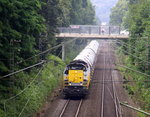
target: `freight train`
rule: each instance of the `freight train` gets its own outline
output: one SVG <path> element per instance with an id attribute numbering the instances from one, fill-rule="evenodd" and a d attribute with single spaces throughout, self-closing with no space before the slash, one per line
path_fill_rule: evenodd
<path id="1" fill-rule="evenodd" d="M 99 43 L 95 40 L 93 40 L 84 48 L 74 60 L 67 65 L 64 71 L 63 88 L 63 94 L 67 97 L 78 96 L 83 97 L 87 95 L 91 79 L 91 76 L 94 69 L 94 62 L 96 59 L 98 51 L 99 45 Z"/>

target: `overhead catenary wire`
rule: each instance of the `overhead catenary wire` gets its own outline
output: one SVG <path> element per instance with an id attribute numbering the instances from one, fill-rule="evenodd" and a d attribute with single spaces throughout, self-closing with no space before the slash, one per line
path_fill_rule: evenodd
<path id="1" fill-rule="evenodd" d="M 145 75 L 145 76 L 150 77 L 150 75 L 145 73 L 144 73 L 137 70 L 135 70 L 131 68 L 120 64 L 121 64 L 115 63 L 117 65 L 121 67 L 131 70 L 130 70 L 140 74 Z M 142 82 L 141 80 L 139 81 L 139 80 L 132 80 L 130 81 L 130 80 L 127 80 L 127 82 Z M 128 54 L 132 55 L 132 56 L 137 58 L 141 60 L 139 57 L 136 56 L 133 56 L 131 53 L 127 52 Z M 149 82 L 150 80 L 144 80 L 143 82 Z M 150 63 L 150 62 L 147 61 L 144 61 L 142 60 L 144 62 Z M 119 48 L 114 46 L 112 47 Z M 126 80 L 125 80 L 126 81 Z"/>
<path id="2" fill-rule="evenodd" d="M 119 41 L 120 42 L 115 42 L 120 44 L 125 47 L 127 47 L 128 45 L 131 49 L 140 54 L 141 53 L 136 50 L 135 49 L 134 47 L 124 42 L 123 43 Z M 125 46 L 125 45 L 126 45 L 127 46 Z"/>
<path id="3" fill-rule="evenodd" d="M 26 70 L 32 68 L 36 66 L 38 66 L 46 62 L 43 60 L 40 62 L 25 68 L 19 70 L 12 73 L 6 75 L 1 78 L 0 79 L 2 79 L 13 75 Z"/>
<path id="4" fill-rule="evenodd" d="M 1 77 L 0 80 L 7 77 L 11 76 L 18 73 L 22 71 L 25 71 L 26 70 L 34 67 L 42 64 L 47 61 L 43 60 L 42 61 L 38 63 L 27 67 L 19 70 L 6 75 Z M 58 45 L 48 49 L 38 54 L 24 60 L 25 61 L 35 57 L 46 53 L 50 51 L 51 50 L 55 49 L 62 46 L 62 44 L 59 44 Z M 73 39 L 68 41 L 64 43 L 63 44 L 67 44 L 79 38 L 75 38 Z M 23 61 L 22 60 L 22 62 L 23 62 Z"/>
<path id="5" fill-rule="evenodd" d="M 123 50 L 123 51 L 136 58 L 140 60 L 142 60 L 140 61 L 146 63 L 150 64 L 150 62 L 148 61 L 143 60 L 140 58 L 132 54 L 127 51 Z M 112 46 L 118 49 L 119 47 Z"/>
<path id="6" fill-rule="evenodd" d="M 128 48 L 127 45 L 128 46 L 137 53 L 140 54 L 142 53 L 140 52 L 138 52 L 135 48 L 128 44 L 124 42 L 122 45 L 123 46 Z M 120 43 L 121 45 L 120 39 L 119 42 L 114 42 L 116 43 Z M 125 45 L 126 45 L 127 46 L 125 46 Z"/>
<path id="7" fill-rule="evenodd" d="M 117 63 L 113 63 L 116 64 L 116 65 L 128 69 L 135 72 L 144 75 L 144 76 L 150 77 L 150 75 L 131 68 Z M 150 80 L 115 80 L 113 82 L 150 82 Z M 106 79 L 105 82 L 111 82 L 106 80 Z M 134 57 L 138 58 L 138 57 L 135 56 Z M 145 62 L 148 62 L 148 61 L 145 61 Z M 125 45 L 122 45 L 125 46 Z M 139 59 L 141 59 L 139 58 Z M 117 43 L 117 42 L 116 42 Z M 127 45 L 127 44 L 126 45 Z M 116 48 L 117 48 L 117 47 Z"/>
<path id="8" fill-rule="evenodd" d="M 42 70 L 45 66 L 44 64 L 34 78 L 30 83 L 29 85 L 28 85 L 21 91 L 15 95 L 9 98 L 4 101 L 4 107 L 5 117 L 6 117 L 6 104 L 8 101 L 13 99 L 17 97 L 26 91 L 34 82 L 41 72 Z M 19 117 L 20 117 L 25 108 L 31 99 L 31 97 L 29 97 L 27 101 L 23 107 L 20 113 L 19 112 Z M 31 94 L 32 94 L 32 93 L 31 92 Z"/>
<path id="9" fill-rule="evenodd" d="M 21 117 L 22 114 L 28 104 L 31 99 L 31 96 L 30 96 L 22 109 L 18 116 L 19 117 Z"/>
<path id="10" fill-rule="evenodd" d="M 120 102 L 120 105 L 122 105 L 135 110 L 145 114 L 146 115 L 150 115 L 150 113 L 148 113 L 139 109 L 138 109 L 134 107 Z M 133 69 L 126 66 L 125 66 L 118 64 L 117 63 L 118 66 L 123 67 L 127 69 L 131 70 L 137 73 L 150 77 L 150 75 L 149 75 L 145 73 L 143 73 L 139 71 Z"/>
<path id="11" fill-rule="evenodd" d="M 127 46 L 131 47 L 131 49 L 138 53 L 138 54 L 142 54 L 139 52 L 134 48 L 130 45 L 124 42 L 122 42 L 119 40 L 112 43 L 116 43 L 123 44 L 121 45 L 127 47 Z M 118 43 L 118 41 L 119 41 L 119 42 Z M 126 45 L 126 46 L 125 46 L 125 45 Z"/>
<path id="12" fill-rule="evenodd" d="M 6 104 L 8 101 L 13 99 L 17 97 L 26 91 L 34 82 L 41 72 L 42 70 L 45 66 L 44 64 L 40 69 L 39 71 L 34 78 L 25 88 L 15 95 L 9 98 L 4 101 L 4 107 L 5 117 L 6 117 Z M 21 111 L 22 114 L 22 111 L 23 111 L 25 107 L 28 103 L 30 100 L 31 99 L 28 99 L 24 107 L 23 106 L 23 110 Z"/>
<path id="13" fill-rule="evenodd" d="M 131 70 L 137 73 L 144 75 L 148 77 L 150 77 L 150 75 L 149 75 L 145 73 L 143 73 L 139 71 L 133 69 L 123 65 L 117 64 L 115 64 L 121 67 L 123 67 L 127 69 Z"/>
<path id="14" fill-rule="evenodd" d="M 130 53 L 124 50 L 123 51 L 136 58 L 142 61 L 142 62 L 149 63 L 150 65 L 150 62 L 149 61 L 145 61 L 138 57 L 134 55 L 133 55 Z M 114 47 L 118 49 L 121 49 L 118 47 L 114 46 L 114 43 L 113 46 Z M 107 43 L 108 43 L 108 42 L 107 41 Z M 115 41 L 115 43 L 116 43 L 116 42 Z"/>
<path id="15" fill-rule="evenodd" d="M 42 66 L 42 67 L 37 74 L 35 78 L 31 81 L 32 83 L 31 83 L 21 91 L 19 93 L 14 96 L 10 97 L 10 98 L 5 100 L 4 103 L 4 111 L 6 112 L 6 102 L 15 98 L 19 96 L 20 95 L 30 87 L 36 79 L 39 75 L 41 73 L 42 69 L 45 69 L 43 68 L 47 65 L 46 64 Z M 32 97 L 28 98 L 28 99 L 22 109 L 18 116 L 19 117 L 20 117 L 28 104 L 30 102 L 31 98 Z M 60 55 L 61 51 L 60 52 L 57 56 L 58 57 Z M 41 84 L 41 83 L 40 81 L 37 85 Z M 6 113 L 5 113 L 5 117 L 6 117 Z M 43 62 L 46 63 L 46 62 L 47 61 Z M 32 93 L 31 92 L 31 94 L 32 94 Z"/>
<path id="16" fill-rule="evenodd" d="M 24 89 L 14 96 L 10 97 L 11 98 L 4 100 L 7 101 L 13 99 L 23 93 L 28 87 L 32 85 L 38 76 L 41 72 L 44 67 L 44 64 L 40 69 L 39 71 L 34 78 Z"/>
<path id="17" fill-rule="evenodd" d="M 8 99 L 7 98 L 4 102 L 4 111 L 6 112 L 6 105 L 7 101 L 9 101 L 17 97 L 27 90 L 34 82 L 39 75 L 46 64 L 43 63 L 46 63 L 47 61 L 50 62 L 47 60 L 42 60 L 41 62 L 34 65 L 28 67 L 24 69 L 22 69 L 16 72 L 18 73 L 22 70 L 28 69 L 35 66 L 36 65 L 42 63 L 40 64 L 44 64 L 42 67 L 42 69 L 41 67 L 38 73 L 37 73 L 35 77 L 29 84 L 30 85 L 28 85 L 21 91 L 17 94 L 13 96 Z M 28 99 L 20 112 L 18 116 L 20 117 L 28 104 L 30 102 L 31 98 L 29 99 Z M 66 42 L 69 43 L 75 40 L 76 39 Z M 61 51 L 60 51 L 57 57 L 60 55 Z M 42 82 L 38 83 L 38 86 L 40 83 Z M 5 117 L 6 117 L 6 113 L 5 113 Z M 13 74 L 15 74 L 14 72 Z"/>
<path id="18" fill-rule="evenodd" d="M 135 48 L 128 44 L 124 42 L 122 46 L 126 47 L 128 46 L 137 53 L 140 54 L 142 53 L 140 52 L 138 52 Z M 123 43 L 119 40 L 119 42 L 114 42 L 117 43 L 121 43 L 119 44 Z M 125 46 L 125 45 L 126 45 L 127 46 Z"/>
<path id="19" fill-rule="evenodd" d="M 22 117 L 21 116 L 24 111 L 26 107 L 30 101 L 33 93 L 31 93 L 30 96 L 26 102 L 18 116 L 18 117 Z M 39 85 L 43 82 L 38 82 L 37 86 L 38 85 Z M 45 66 L 47 65 L 43 66 L 44 69 Z"/>
<path id="20" fill-rule="evenodd" d="M 55 49 L 59 48 L 60 47 L 64 44 L 66 44 L 71 43 L 71 42 L 76 40 L 77 39 L 79 38 L 75 38 L 73 39 L 72 39 L 68 41 L 57 45 L 48 49 L 37 54 L 26 59 L 16 63 L 16 65 L 20 64 L 21 63 L 31 59 L 40 55 L 47 53 L 52 50 Z"/>

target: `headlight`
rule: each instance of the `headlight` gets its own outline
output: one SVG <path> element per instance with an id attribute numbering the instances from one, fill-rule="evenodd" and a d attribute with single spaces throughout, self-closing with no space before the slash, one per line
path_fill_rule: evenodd
<path id="1" fill-rule="evenodd" d="M 83 85 L 87 85 L 88 81 L 89 80 L 85 79 L 84 78 Z"/>

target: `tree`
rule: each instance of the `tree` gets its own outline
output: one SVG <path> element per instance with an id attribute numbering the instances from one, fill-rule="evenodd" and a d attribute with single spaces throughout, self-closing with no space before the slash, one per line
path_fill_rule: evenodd
<path id="1" fill-rule="evenodd" d="M 36 47 L 36 40 L 40 37 L 40 33 L 45 31 L 45 27 L 43 23 L 45 21 L 44 20 L 40 14 L 38 14 L 38 12 L 41 8 L 41 3 L 37 0 L 33 0 L 31 1 L 27 0 L 21 1 L 15 0 L 11 1 L 1 0 L 0 3 L 0 15 L 4 17 L 0 17 L 0 56 L 2 61 L 0 63 L 1 64 L 0 68 L 1 74 L 5 74 L 9 72 L 13 69 L 10 67 L 14 67 L 15 63 L 19 62 L 33 55 L 37 52 Z M 32 61 L 25 62 L 25 63 L 21 65 L 27 65 L 34 61 L 32 58 Z"/>
<path id="2" fill-rule="evenodd" d="M 126 0 L 119 0 L 115 7 L 114 7 L 111 9 L 110 22 L 111 25 L 120 25 L 121 26 L 123 22 L 123 18 L 124 19 L 128 16 L 124 14 L 127 14 L 128 8 L 128 1 Z M 123 26 L 122 27 L 123 29 Z"/>

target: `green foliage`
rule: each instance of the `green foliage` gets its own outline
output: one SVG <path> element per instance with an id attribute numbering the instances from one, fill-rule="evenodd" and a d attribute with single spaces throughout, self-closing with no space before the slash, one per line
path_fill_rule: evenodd
<path id="1" fill-rule="evenodd" d="M 59 26 L 65 27 L 63 26 L 69 26 L 71 18 L 72 17 L 69 17 L 71 9 L 72 9 L 71 4 L 71 0 L 60 0 L 59 5 L 61 9 L 61 15 L 59 12 L 60 17 L 59 18 Z"/>
<path id="2" fill-rule="evenodd" d="M 130 45 L 129 50 L 129 52 L 133 55 L 139 57 L 137 58 L 133 58 L 133 56 L 130 56 L 132 60 L 132 61 L 139 69 L 140 70 L 144 71 L 148 73 L 150 67 L 148 63 L 150 59 L 149 58 L 150 49 L 149 45 L 150 39 L 150 32 L 149 34 L 150 28 L 149 26 L 150 20 L 149 21 L 150 13 L 148 9 L 150 9 L 150 1 L 148 0 L 137 0 L 136 3 L 130 5 L 129 13 L 130 15 L 129 21 L 128 21 L 130 26 L 129 28 L 131 37 L 130 38 L 129 42 L 126 44 Z M 133 45 L 135 46 L 132 46 Z M 141 59 L 138 59 L 139 58 Z M 145 62 L 146 61 L 148 62 Z"/>
<path id="3" fill-rule="evenodd" d="M 41 32 L 45 31 L 45 27 L 43 23 L 44 21 L 44 19 L 38 13 L 39 9 L 40 11 L 41 6 L 40 2 L 37 0 L 27 1 L 29 0 L 21 1 L 15 0 L 11 1 L 5 0 L 1 0 L 0 3 L 0 15 L 3 17 L 0 17 L 0 54 L 1 58 L 0 58 L 3 63 L 0 64 L 3 65 L 0 70 L 1 71 L 0 73 L 3 74 L 8 73 L 11 69 L 12 71 L 10 64 L 13 62 L 18 62 L 36 53 L 35 47 L 36 43 L 35 41 L 38 37 Z M 34 62 L 34 60 L 27 63 L 27 62 L 23 64 L 25 65 L 29 65 L 29 63 L 32 62 Z"/>
<path id="4" fill-rule="evenodd" d="M 0 117 L 4 117 L 5 115 L 4 111 L 0 109 Z"/>
<path id="5" fill-rule="evenodd" d="M 125 17 L 126 18 L 128 14 L 127 15 L 128 9 L 128 1 L 126 0 L 119 0 L 115 7 L 112 8 L 110 18 L 110 24 L 113 25 L 120 25 L 121 26 L 123 22 L 124 19 L 125 21 Z"/>
<path id="6" fill-rule="evenodd" d="M 55 64 L 58 64 L 59 66 L 59 64 L 63 66 L 65 65 L 63 61 L 59 58 L 53 55 L 49 55 L 47 58 L 47 59 L 55 62 Z"/>
<path id="7" fill-rule="evenodd" d="M 144 80 L 149 80 L 149 77 L 147 77 L 139 73 L 133 72 L 135 71 L 127 70 L 128 69 L 118 67 L 118 68 L 124 76 L 125 80 L 125 81 L 128 80 L 134 80 L 138 82 L 126 82 L 125 82 L 124 86 L 127 90 L 130 95 L 139 106 L 146 111 L 149 112 L 150 104 L 150 100 L 149 102 L 150 96 L 149 92 L 150 90 L 150 83 Z M 139 71 L 141 70 L 141 66 L 145 66 L 142 64 L 137 64 L 137 60 L 133 65 L 133 60 L 136 61 L 133 59 L 137 59 L 136 58 L 132 59 L 131 58 L 129 55 L 125 55 L 124 52 L 123 47 L 122 50 L 118 51 L 119 52 L 119 56 L 122 60 L 125 65 L 130 68 L 134 70 Z M 144 117 L 144 115 L 143 114 L 139 114 L 139 117 Z M 141 62 L 139 61 L 138 61 L 139 63 Z M 143 49 L 142 47 L 141 49 Z M 142 43 L 141 44 L 142 46 Z"/>
<path id="8" fill-rule="evenodd" d="M 71 0 L 71 2 L 72 8 L 70 13 L 71 21 L 70 20 L 71 24 L 75 24 L 79 25 L 80 23 L 80 25 L 85 24 L 94 24 L 96 23 L 95 18 L 95 12 L 93 7 L 90 1 L 88 0 Z"/>
<path id="9" fill-rule="evenodd" d="M 40 52 L 44 51 L 51 47 L 60 44 L 63 40 L 55 39 L 55 34 L 58 32 L 57 27 L 62 26 L 68 26 L 71 24 L 95 24 L 95 12 L 90 0 L 22 0 L 0 0 L 0 62 L 0 77 L 10 73 L 37 63 L 41 60 L 48 60 L 47 64 L 42 71 L 42 73 L 36 77 L 36 75 L 42 66 L 37 67 L 6 78 L 0 79 L 0 116 L 4 117 L 4 110 L 8 117 L 15 117 L 19 116 L 24 117 L 30 116 L 40 107 L 47 96 L 59 83 L 60 79 L 61 81 L 62 74 L 65 64 L 60 58 L 56 57 L 61 51 L 60 47 L 57 50 L 51 51 L 50 55 L 46 54 L 41 54 L 43 55 L 32 57 Z M 81 47 L 77 47 L 76 42 L 67 46 L 67 52 L 66 61 L 70 61 L 77 55 L 85 43 L 83 41 L 83 45 L 80 42 Z M 12 99 L 5 101 L 9 98 L 19 93 L 24 90 L 26 89 L 24 92 Z M 4 102 L 6 101 L 6 110 L 4 108 Z M 72 52 L 71 50 L 78 50 Z M 29 86 L 30 82 L 32 84 Z"/>
<path id="10" fill-rule="evenodd" d="M 20 74 L 17 76 L 22 76 L 22 79 L 26 79 L 26 81 L 18 80 L 16 83 L 18 82 L 18 85 L 19 85 L 20 81 L 24 82 L 25 83 L 23 87 L 23 85 L 20 85 L 22 87 L 20 87 L 21 89 L 19 89 L 19 86 L 18 86 L 15 88 L 14 86 L 14 95 L 20 93 L 22 89 L 23 91 L 24 90 L 22 94 L 19 95 L 14 98 L 7 100 L 5 104 L 6 106 L 6 115 L 9 117 L 15 117 L 20 115 L 21 117 L 25 117 L 30 116 L 35 112 L 36 112 L 39 107 L 43 104 L 43 102 L 49 94 L 49 93 L 53 91 L 53 90 L 60 82 L 62 77 L 62 73 L 65 65 L 59 58 L 53 55 L 49 55 L 51 56 L 48 56 L 49 60 L 49 62 L 44 65 L 44 69 L 43 69 L 38 77 L 36 77 L 36 72 L 35 72 L 31 74 Z M 29 87 L 28 86 L 34 78 L 36 78 Z M 30 82 L 27 81 L 30 80 Z"/>

